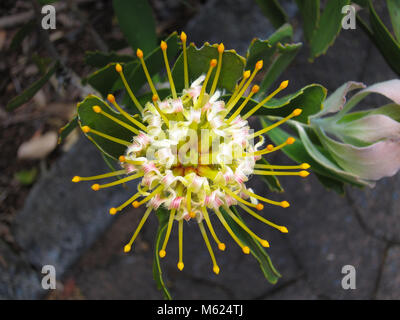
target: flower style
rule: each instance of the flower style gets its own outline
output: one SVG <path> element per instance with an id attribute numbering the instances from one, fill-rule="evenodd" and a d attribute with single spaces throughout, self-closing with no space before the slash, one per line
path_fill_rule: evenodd
<path id="1" fill-rule="evenodd" d="M 303 177 L 308 176 L 308 164 L 289 166 L 270 165 L 257 163 L 263 155 L 271 153 L 293 143 L 295 138 L 288 138 L 283 144 L 275 146 L 269 144 L 265 148 L 263 134 L 301 113 L 302 109 L 295 109 L 291 114 L 268 127 L 256 132 L 251 131 L 247 119 L 279 92 L 287 87 L 288 81 L 282 82 L 278 88 L 243 115 L 241 114 L 253 95 L 259 91 L 259 86 L 251 84 L 263 65 L 263 60 L 257 62 L 253 71 L 246 71 L 227 102 L 221 99 L 221 91 L 216 90 L 223 60 L 224 44 L 218 46 L 218 59 L 211 59 L 208 72 L 195 80 L 189 85 L 188 58 L 186 48 L 186 35 L 182 31 L 181 38 L 183 49 L 185 87 L 182 93 L 176 92 L 167 56 L 167 44 L 162 40 L 161 47 L 171 91 L 171 96 L 161 101 L 152 80 L 140 49 L 136 53 L 142 67 L 152 93 L 152 99 L 143 106 L 135 96 L 125 78 L 122 66 L 117 63 L 116 68 L 130 97 L 140 113 L 141 119 L 128 113 L 121 108 L 112 94 L 108 95 L 107 99 L 118 111 L 125 121 L 113 116 L 102 107 L 97 105 L 92 107 L 93 112 L 114 122 L 132 132 L 132 141 L 126 141 L 85 125 L 80 127 L 87 136 L 96 135 L 115 143 L 126 147 L 125 153 L 119 157 L 122 170 L 91 177 L 73 177 L 72 182 L 93 180 L 119 176 L 125 176 L 121 179 L 105 184 L 93 184 L 91 188 L 95 191 L 137 179 L 141 179 L 135 194 L 121 205 L 111 208 L 109 212 L 113 215 L 132 204 L 135 209 L 145 204 L 147 208 L 137 228 L 129 242 L 124 247 L 124 252 L 129 252 L 141 229 L 152 211 L 156 211 L 161 206 L 169 210 L 169 218 L 164 241 L 158 255 L 165 258 L 167 245 L 174 221 L 178 221 L 179 252 L 178 269 L 183 270 L 183 229 L 184 221 L 195 220 L 198 225 L 211 258 L 214 272 L 218 274 L 220 270 L 207 234 L 204 221 L 219 250 L 224 251 L 226 247 L 219 239 L 212 225 L 209 211 L 213 211 L 227 231 L 245 254 L 250 254 L 250 248 L 243 243 L 231 228 L 221 212 L 221 208 L 242 228 L 264 247 L 269 247 L 269 243 L 252 232 L 230 207 L 237 205 L 255 218 L 284 233 L 288 232 L 287 228 L 271 222 L 254 211 L 263 210 L 264 206 L 261 202 L 286 208 L 290 204 L 286 201 L 277 202 L 256 194 L 251 189 L 246 187 L 246 183 L 252 175 L 297 175 Z M 249 90 L 247 97 L 241 98 Z M 253 144 L 255 137 L 259 141 Z"/>

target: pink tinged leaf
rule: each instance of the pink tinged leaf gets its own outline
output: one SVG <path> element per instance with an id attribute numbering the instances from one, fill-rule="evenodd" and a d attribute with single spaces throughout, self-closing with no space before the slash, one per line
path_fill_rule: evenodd
<path id="1" fill-rule="evenodd" d="M 372 143 L 379 141 L 379 140 L 388 138 L 395 139 L 400 139 L 400 123 L 394 120 L 389 117 L 384 115 L 377 114 L 375 115 L 368 115 L 360 119 L 355 120 L 344 124 L 339 124 L 333 127 L 333 133 L 341 137 L 349 137 L 358 139 L 365 142 Z"/>
<path id="2" fill-rule="evenodd" d="M 319 129 L 317 129 L 317 133 L 321 141 L 341 167 L 347 171 L 357 175 L 364 179 L 371 180 L 378 180 L 384 177 L 393 176 L 400 168 L 400 138 L 392 139 L 388 139 L 376 143 L 366 147 L 355 147 L 351 145 L 338 142 L 328 137 Z"/>
<path id="3" fill-rule="evenodd" d="M 350 181 L 354 181 L 356 183 L 372 187 L 375 185 L 373 183 L 364 180 L 356 174 L 352 172 L 349 172 L 340 167 L 335 163 L 329 159 L 322 153 L 318 149 L 311 141 L 303 127 L 299 124 L 294 124 L 297 130 L 300 138 L 304 145 L 309 155 L 317 162 L 324 167 L 338 175 L 339 175 L 346 179 Z M 317 131 L 320 129 L 316 128 L 314 129 Z"/>
<path id="4" fill-rule="evenodd" d="M 378 83 L 371 86 L 361 91 L 356 94 L 349 100 L 339 114 L 342 115 L 348 112 L 364 98 L 371 93 L 375 93 L 383 95 L 397 104 L 400 104 L 400 79 L 395 79 L 387 81 Z"/>
<path id="5" fill-rule="evenodd" d="M 362 89 L 366 87 L 363 83 L 350 81 L 341 86 L 326 99 L 323 104 L 323 109 L 317 114 L 313 117 L 320 117 L 327 114 L 332 113 L 338 112 L 338 111 L 342 110 L 346 102 L 346 95 L 351 91 L 358 89 Z"/>

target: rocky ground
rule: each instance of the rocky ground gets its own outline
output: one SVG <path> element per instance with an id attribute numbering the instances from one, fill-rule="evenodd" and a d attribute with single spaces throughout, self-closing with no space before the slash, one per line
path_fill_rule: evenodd
<path id="1" fill-rule="evenodd" d="M 168 255 L 162 262 L 166 283 L 175 299 L 400 299 L 400 188 L 400 175 L 381 180 L 374 189 L 360 190 L 349 188 L 345 197 L 323 188 L 312 174 L 308 179 L 292 178 L 281 179 L 286 193 L 273 195 L 276 199 L 286 198 L 292 205 L 287 209 L 269 207 L 264 211 L 272 220 L 288 227 L 289 233 L 283 234 L 247 219 L 251 228 L 268 239 L 272 245 L 268 252 L 274 264 L 283 276 L 276 285 L 268 284 L 252 256 L 244 256 L 220 227 L 217 231 L 228 245 L 227 250 L 216 255 L 222 272 L 217 276 L 212 273 L 208 253 L 199 233 L 190 223 L 185 230 L 184 256 L 185 268 L 181 273 L 176 267 L 177 237 L 173 236 L 169 244 Z M 152 217 L 143 229 L 133 252 L 127 255 L 122 250 L 143 213 L 142 208 L 127 210 L 113 219 L 108 213 L 109 205 L 121 202 L 131 191 L 120 188 L 94 193 L 85 184 L 71 185 L 70 180 L 74 174 L 89 175 L 106 169 L 97 151 L 88 141 L 81 140 L 53 164 L 50 171 L 37 182 L 30 192 L 23 208 L 16 215 L 11 232 L 17 244 L 13 246 L 0 239 L 0 299 L 161 299 L 161 293 L 157 290 L 152 277 L 153 241 L 157 225 L 156 218 Z M 370 84 L 396 77 L 360 29 L 342 32 L 335 44 L 326 55 L 309 65 L 307 47 L 303 48 L 293 64 L 281 78 L 290 80 L 290 91 L 314 82 L 322 84 L 331 92 L 345 81 L 354 80 Z M 243 0 L 209 0 L 188 24 L 185 30 L 198 44 L 204 41 L 214 42 L 223 40 L 227 48 L 236 48 L 242 53 L 253 37 L 266 38 L 272 31 L 272 27 L 263 17 L 256 6 L 250 6 Z M 41 288 L 41 269 L 46 263 L 56 266 L 58 283 L 57 290 L 50 293 Z M 344 290 L 341 285 L 344 265 L 353 265 L 357 273 L 355 290 Z M 268 192 L 261 181 L 254 179 L 251 185 L 260 193 Z M 290 162 L 282 154 L 273 159 L 273 163 Z M 289 12 L 296 13 L 289 6 Z"/>

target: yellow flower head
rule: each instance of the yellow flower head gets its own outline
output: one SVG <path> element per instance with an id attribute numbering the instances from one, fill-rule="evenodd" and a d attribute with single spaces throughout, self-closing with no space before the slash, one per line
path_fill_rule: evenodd
<path id="1" fill-rule="evenodd" d="M 174 220 L 178 222 L 179 250 L 178 269 L 183 270 L 183 221 L 193 220 L 197 222 L 211 257 L 214 273 L 219 274 L 219 268 L 204 225 L 205 223 L 219 250 L 224 251 L 226 246 L 220 241 L 213 228 L 210 218 L 210 211 L 214 212 L 227 231 L 245 254 L 250 254 L 250 248 L 243 243 L 231 228 L 221 212 L 221 208 L 242 228 L 264 247 L 269 247 L 269 243 L 252 232 L 230 208 L 237 205 L 252 216 L 284 233 L 288 232 L 287 227 L 276 225 L 255 212 L 263 210 L 265 203 L 286 208 L 290 204 L 286 201 L 277 202 L 256 194 L 251 189 L 246 187 L 246 183 L 252 175 L 297 175 L 303 177 L 307 177 L 309 165 L 281 166 L 256 163 L 264 155 L 276 151 L 295 142 L 294 138 L 289 138 L 282 144 L 277 146 L 269 145 L 264 146 L 263 134 L 293 117 L 300 115 L 302 109 L 296 109 L 285 118 L 257 132 L 251 131 L 247 119 L 279 92 L 288 86 L 288 81 L 282 82 L 278 88 L 246 113 L 241 114 L 250 100 L 259 90 L 259 86 L 252 83 L 256 75 L 263 67 L 263 60 L 258 61 L 252 71 L 245 71 L 240 81 L 228 101 L 222 100 L 217 85 L 223 62 L 224 44 L 218 46 L 218 59 L 210 59 L 208 72 L 189 84 L 188 67 L 189 63 L 186 48 L 187 35 L 182 32 L 185 89 L 180 93 L 176 92 L 167 56 L 167 43 L 162 41 L 160 46 L 162 51 L 171 91 L 171 96 L 161 101 L 149 73 L 141 50 L 137 49 L 137 54 L 152 93 L 152 99 L 143 105 L 138 101 L 127 82 L 121 65 L 117 63 L 116 68 L 131 99 L 141 114 L 139 118 L 128 113 L 121 108 L 112 94 L 108 95 L 107 99 L 127 121 L 121 120 L 104 111 L 100 106 L 93 106 L 93 111 L 124 127 L 132 132 L 132 141 L 126 141 L 86 126 L 81 127 L 83 131 L 126 146 L 126 152 L 118 158 L 123 169 L 113 172 L 91 177 L 74 177 L 71 181 L 76 182 L 101 179 L 116 176 L 124 177 L 111 183 L 91 185 L 94 191 L 124 183 L 136 179 L 140 179 L 137 192 L 121 205 L 111 208 L 109 212 L 112 216 L 131 204 L 136 208 L 145 205 L 147 209 L 131 239 L 124 247 L 124 252 L 130 252 L 133 243 L 151 212 L 163 207 L 169 210 L 169 218 L 165 237 L 159 255 L 162 259 L 165 255 Z"/>

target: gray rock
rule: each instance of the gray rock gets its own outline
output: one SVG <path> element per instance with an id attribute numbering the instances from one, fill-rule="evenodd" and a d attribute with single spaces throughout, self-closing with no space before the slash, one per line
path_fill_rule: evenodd
<path id="1" fill-rule="evenodd" d="M 290 282 L 288 285 L 280 287 L 276 292 L 273 292 L 265 297 L 266 300 L 315 300 L 319 298 L 312 292 L 310 287 L 306 281 L 301 279 L 294 282 L 294 283 Z"/>
<path id="2" fill-rule="evenodd" d="M 36 296 L 39 290 L 42 290 L 39 278 L 39 273 L 21 257 L 2 241 L 0 241 L 0 299 L 31 299 Z"/>
<path id="3" fill-rule="evenodd" d="M 349 189 L 349 195 L 350 201 L 355 211 L 359 218 L 365 226 L 369 233 L 374 235 L 380 239 L 383 239 L 392 242 L 400 243 L 400 191 L 398 187 L 400 183 L 400 174 L 397 174 L 395 177 L 383 179 L 377 183 L 376 187 L 371 189 L 368 188 L 361 190 L 355 188 Z"/>
<path id="4" fill-rule="evenodd" d="M 108 210 L 113 204 L 123 202 L 127 197 L 126 193 L 122 187 L 110 188 L 95 192 L 90 189 L 91 182 L 72 183 L 71 178 L 75 175 L 88 176 L 110 171 L 102 159 L 99 151 L 86 139 L 81 139 L 76 145 L 55 164 L 48 173 L 37 182 L 27 198 L 24 208 L 17 214 L 13 228 L 17 244 L 24 249 L 23 253 L 29 263 L 39 270 L 46 264 L 54 265 L 58 276 L 62 276 L 67 269 L 93 242 L 112 222 L 112 217 L 108 214 Z"/>
<path id="5" fill-rule="evenodd" d="M 177 268 L 178 252 L 177 226 L 175 223 L 167 249 L 167 255 L 161 262 L 164 280 L 168 287 L 174 299 L 237 299 L 249 299 L 263 295 L 276 287 L 268 282 L 264 277 L 256 260 L 250 255 L 244 255 L 213 215 L 212 220 L 216 231 L 221 240 L 227 244 L 226 252 L 219 252 L 214 245 L 217 262 L 222 272 L 217 276 L 212 271 L 212 264 L 206 247 L 196 224 L 192 222 L 184 225 L 184 259 L 185 267 L 181 273 Z M 132 252 L 128 254 L 122 253 L 123 246 L 130 238 L 144 212 L 140 208 L 127 210 L 121 214 L 111 228 L 98 240 L 93 248 L 84 255 L 69 274 L 73 277 L 85 298 L 96 299 L 103 297 L 97 293 L 103 292 L 104 287 L 110 287 L 113 293 L 117 286 L 119 292 L 124 292 L 126 298 L 144 297 L 143 292 L 148 292 L 147 299 L 157 299 L 161 297 L 161 293 L 150 289 L 156 290 L 152 279 L 151 268 L 153 257 L 153 244 L 157 227 L 157 221 L 153 214 L 147 221 L 134 245 Z M 269 251 L 274 265 L 283 275 L 282 282 L 286 282 L 299 276 L 301 272 L 290 252 L 287 241 L 276 231 L 245 216 L 246 221 L 254 231 L 265 236 L 273 245 Z M 192 289 L 188 290 L 189 284 Z M 123 264 L 125 258 L 127 262 Z"/>
<path id="6" fill-rule="evenodd" d="M 287 192 L 287 197 L 292 205 L 284 216 L 290 231 L 288 236 L 292 247 L 306 274 L 306 278 L 314 293 L 320 296 L 335 299 L 368 299 L 372 297 L 384 251 L 385 243 L 370 236 L 361 227 L 348 204 L 345 198 L 323 188 L 313 176 L 301 181 L 291 182 L 292 186 L 295 182 L 299 191 L 295 192 Z M 356 270 L 357 290 L 344 290 L 340 284 L 344 275 L 341 268 L 346 265 L 353 265 Z"/>
<path id="7" fill-rule="evenodd" d="M 230 299 L 252 299 L 272 290 L 277 286 L 269 283 L 265 278 L 256 259 L 251 255 L 245 255 L 221 225 L 216 216 L 212 215 L 212 222 L 217 234 L 227 247 L 224 252 L 219 251 L 213 243 L 213 247 L 217 262 L 220 268 L 220 275 L 215 275 L 212 271 L 212 263 L 206 246 L 196 224 L 191 223 L 186 229 L 186 235 L 184 247 L 184 260 L 185 266 L 183 274 L 207 283 L 212 283 L 226 290 L 230 295 Z M 285 282 L 299 276 L 302 271 L 291 254 L 287 239 L 279 233 L 280 232 L 269 227 L 242 212 L 242 216 L 246 223 L 252 231 L 269 241 L 271 245 L 267 250 L 273 264 L 282 275 L 278 283 Z M 184 283 L 180 281 L 183 277 L 177 269 L 178 249 L 177 235 L 175 234 L 169 243 L 167 256 L 162 263 L 166 266 L 166 276 L 174 279 L 174 288 L 183 288 Z M 207 291 L 201 297 L 207 300 Z M 266 210 L 265 214 L 269 215 L 271 210 Z M 176 296 L 177 300 L 185 297 Z"/>
<path id="8" fill-rule="evenodd" d="M 197 46 L 201 46 L 204 42 L 217 43 L 223 42 L 226 49 L 235 49 L 239 54 L 244 55 L 252 39 L 258 37 L 265 40 L 274 30 L 273 26 L 263 14 L 255 3 L 250 4 L 248 0 L 209 0 L 199 13 L 191 19 L 186 28 L 189 41 L 195 42 Z"/>
<path id="9" fill-rule="evenodd" d="M 400 272 L 399 274 L 400 266 L 400 248 L 397 246 L 389 249 L 386 256 L 385 263 L 382 274 L 376 298 L 379 299 L 387 299 L 396 300 L 400 299 L 400 294 L 399 290 L 400 286 Z"/>

